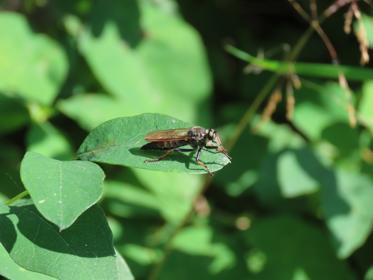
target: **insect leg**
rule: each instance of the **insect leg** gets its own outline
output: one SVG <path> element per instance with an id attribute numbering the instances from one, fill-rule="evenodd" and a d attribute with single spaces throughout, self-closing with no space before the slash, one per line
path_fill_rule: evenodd
<path id="1" fill-rule="evenodd" d="M 143 162 L 156 162 L 160 161 L 164 159 L 171 154 L 174 150 L 175 149 L 172 149 L 168 150 L 162 155 L 158 158 L 156 159 L 152 159 L 146 160 Z"/>
<path id="2" fill-rule="evenodd" d="M 196 160 L 197 164 L 204 168 L 208 173 L 210 176 L 214 176 L 213 175 L 210 171 L 205 163 L 200 160 L 200 155 L 203 148 L 203 146 L 199 146 L 196 154 Z"/>

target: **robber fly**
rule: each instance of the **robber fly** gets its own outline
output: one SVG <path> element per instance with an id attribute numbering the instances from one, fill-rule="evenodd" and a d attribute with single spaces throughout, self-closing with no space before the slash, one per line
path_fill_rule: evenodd
<path id="1" fill-rule="evenodd" d="M 203 163 L 200 159 L 201 152 L 203 148 L 215 149 L 219 152 L 224 154 L 230 160 L 231 158 L 223 146 L 220 138 L 217 132 L 213 129 L 207 129 L 196 126 L 191 128 L 182 128 L 166 130 L 161 130 L 148 133 L 145 137 L 145 140 L 150 142 L 141 147 L 141 149 L 148 150 L 162 150 L 166 151 L 163 155 L 156 159 L 151 160 L 147 160 L 144 162 L 155 162 L 163 160 L 173 152 L 175 151 L 180 152 L 195 151 L 196 149 L 195 159 L 198 165 L 202 166 L 211 176 L 212 174 L 204 162 Z M 191 149 L 183 148 L 182 147 L 190 144 Z"/>

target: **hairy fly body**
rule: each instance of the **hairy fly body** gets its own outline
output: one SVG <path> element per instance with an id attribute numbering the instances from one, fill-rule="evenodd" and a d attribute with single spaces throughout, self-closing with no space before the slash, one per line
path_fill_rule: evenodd
<path id="1" fill-rule="evenodd" d="M 148 133 L 145 137 L 145 140 L 150 142 L 141 147 L 141 149 L 150 150 L 165 150 L 164 154 L 158 158 L 153 160 L 146 160 L 146 162 L 156 162 L 164 159 L 174 151 L 183 152 L 192 151 L 196 150 L 195 158 L 198 165 L 202 166 L 211 176 L 211 173 L 207 166 L 200 159 L 201 152 L 203 148 L 214 149 L 231 159 L 223 146 L 220 138 L 217 132 L 213 129 L 206 129 L 198 126 L 190 128 L 184 128 L 165 130 L 161 130 Z M 182 148 L 187 145 L 191 145 L 192 149 Z"/>

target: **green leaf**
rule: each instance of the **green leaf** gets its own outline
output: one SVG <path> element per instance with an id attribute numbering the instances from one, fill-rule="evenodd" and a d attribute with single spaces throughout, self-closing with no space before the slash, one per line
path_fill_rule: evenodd
<path id="1" fill-rule="evenodd" d="M 161 215 L 167 222 L 175 224 L 180 222 L 188 212 L 192 206 L 192 204 L 202 182 L 201 177 L 182 173 L 165 173 L 140 169 L 136 169 L 121 173 L 114 181 L 105 182 L 105 201 L 109 210 L 116 215 L 120 217 L 148 217 L 159 218 Z"/>
<path id="2" fill-rule="evenodd" d="M 25 18 L 21 14 L 6 12 L 0 12 L 0 40 L 2 43 L 0 46 L 1 59 L 0 60 L 0 75 L 2 78 L 0 81 L 0 90 L 12 94 L 22 97 L 27 102 L 36 102 L 47 105 L 51 103 L 58 93 L 67 72 L 67 60 L 60 46 L 47 37 L 43 35 L 36 34 L 32 32 Z"/>
<path id="3" fill-rule="evenodd" d="M 1 243 L 0 244 L 0 264 L 1 262 L 0 270 L 0 274 L 8 279 L 17 280 L 50 280 L 57 279 L 45 275 L 26 270 L 22 267 L 16 264 L 10 257 L 8 253 L 5 249 Z"/>
<path id="4" fill-rule="evenodd" d="M 257 171 L 261 161 L 265 154 L 267 147 L 268 141 L 263 137 L 255 135 L 248 131 L 244 131 L 234 148 L 229 152 L 233 159 L 232 163 L 229 168 L 225 169 L 218 173 L 214 179 L 215 182 L 225 189 L 228 194 L 232 196 L 239 196 L 256 182 L 258 175 Z M 223 134 L 230 135 L 233 133 L 233 129 L 228 128 L 223 131 Z"/>
<path id="5" fill-rule="evenodd" d="M 269 121 L 264 124 L 259 126 L 257 133 L 259 135 L 268 138 L 269 143 L 268 144 L 268 149 L 271 153 L 275 153 L 287 148 L 299 148 L 305 145 L 305 141 L 299 134 L 294 132 L 289 126 L 272 122 L 273 121 Z"/>
<path id="6" fill-rule="evenodd" d="M 34 202 L 36 207 L 45 218 L 58 226 L 62 230 L 67 228 L 72 225 L 77 218 L 85 211 L 99 200 L 102 194 L 102 186 L 105 175 L 99 166 L 91 162 L 77 161 L 61 161 L 48 158 L 34 152 L 27 152 L 23 160 L 21 166 L 21 179 Z"/>
<path id="7" fill-rule="evenodd" d="M 373 266 L 371 266 L 367 272 L 366 272 L 364 280 L 373 280 Z"/>
<path id="8" fill-rule="evenodd" d="M 152 193 L 147 190 L 140 187 L 136 184 L 129 182 L 128 176 L 125 181 L 121 181 L 117 180 L 113 181 L 105 181 L 105 190 L 104 195 L 105 199 L 105 203 L 110 212 L 120 217 L 140 217 L 147 216 L 158 217 L 160 213 L 159 212 L 159 204 L 155 197 Z"/>
<path id="9" fill-rule="evenodd" d="M 261 163 L 268 151 L 275 153 L 283 149 L 292 147 L 295 148 L 304 145 L 304 140 L 297 134 L 285 125 L 277 124 L 271 121 L 269 121 L 256 128 L 255 135 L 249 131 L 244 131 L 236 144 L 230 152 L 230 154 L 234 160 L 229 168 L 225 169 L 218 173 L 214 181 L 223 187 L 230 196 L 238 196 L 256 183 L 258 179 L 258 171 Z M 222 134 L 231 135 L 233 132 L 232 128 L 228 129 L 224 129 Z M 256 120 L 255 123 L 260 120 Z"/>
<path id="10" fill-rule="evenodd" d="M 242 253 L 239 249 L 238 245 L 235 241 L 236 237 L 231 232 L 230 236 L 223 235 L 223 232 L 218 232 L 218 228 L 214 228 L 206 226 L 193 226 L 185 229 L 178 234 L 174 240 L 173 245 L 174 251 L 167 261 L 160 275 L 159 279 L 175 279 L 182 280 L 190 279 L 190 271 L 193 271 L 193 279 L 197 280 L 210 279 L 218 279 L 222 280 L 235 279 L 248 279 L 245 274 L 246 273 L 244 263 L 240 261 L 236 254 Z"/>
<path id="11" fill-rule="evenodd" d="M 373 81 L 372 81 L 365 83 L 362 92 L 362 97 L 360 102 L 359 111 L 359 115 L 362 121 L 369 127 L 371 132 L 373 133 L 373 109 L 372 111 L 373 105 Z"/>
<path id="12" fill-rule="evenodd" d="M 302 89 L 296 92 L 295 97 L 297 101 L 295 108 L 293 121 L 298 128 L 305 132 L 308 137 L 315 141 L 320 139 L 324 130 L 328 127 L 337 123 L 348 123 L 348 115 L 346 109 L 347 103 L 346 98 L 346 94 L 342 88 L 336 83 L 328 83 L 322 86 L 317 84 L 305 83 Z"/>
<path id="13" fill-rule="evenodd" d="M 255 191 L 262 201 L 271 204 L 275 203 L 281 206 L 289 204 L 282 199 L 284 198 L 292 198 L 316 192 L 320 186 L 322 178 L 327 177 L 328 179 L 329 174 L 316 155 L 309 148 L 303 147 L 298 149 L 287 149 L 272 155 L 273 154 L 267 155 L 260 168 L 258 181 L 254 188 Z"/>
<path id="14" fill-rule="evenodd" d="M 123 260 L 116 253 L 112 243 L 112 236 L 104 214 L 100 208 L 93 207 L 82 215 L 73 226 L 61 233 L 58 228 L 41 217 L 35 207 L 28 202 L 21 202 L 16 205 L 0 208 L 0 241 L 6 249 L 13 260 L 18 264 L 26 269 L 45 274 L 62 280 L 107 279 L 120 279 L 129 280 L 133 278 Z"/>
<path id="15" fill-rule="evenodd" d="M 103 0 L 95 2 L 92 9 L 91 20 L 78 38 L 79 48 L 82 54 L 86 59 L 94 74 L 107 91 L 121 100 L 122 112 L 127 116 L 151 111 L 173 115 L 177 114 L 180 118 L 193 122 L 202 114 L 206 115 L 208 108 L 202 111 L 195 110 L 209 97 L 211 86 L 211 80 L 206 57 L 201 40 L 196 31 L 175 13 L 163 10 L 155 4 L 147 1 L 115 0 L 110 6 Z"/>
<path id="16" fill-rule="evenodd" d="M 105 182 L 105 200 L 109 210 L 116 215 L 122 217 L 148 217 L 159 218 L 161 215 L 167 222 L 175 224 L 180 222 L 188 212 L 192 206 L 195 196 L 201 185 L 201 177 L 182 173 L 166 173 L 137 169 L 130 172 L 125 172 L 122 176 L 118 176 L 114 181 Z M 185 182 L 188 182 L 187 188 Z"/>
<path id="17" fill-rule="evenodd" d="M 107 95 L 101 94 L 79 94 L 64 100 L 62 100 L 58 103 L 58 107 L 64 114 L 77 121 L 80 126 L 86 130 L 90 130 L 103 123 L 104 122 L 114 118 L 124 116 L 124 101 L 112 97 Z M 88 110 L 82 110 L 82 108 L 91 108 Z"/>
<path id="18" fill-rule="evenodd" d="M 278 163 L 278 180 L 281 190 L 283 196 L 289 198 L 295 197 L 315 192 L 318 190 L 319 182 L 312 176 L 315 176 L 312 171 L 317 171 L 319 168 L 319 164 L 317 160 L 314 156 L 311 151 L 307 150 L 303 150 L 295 151 L 288 150 L 283 153 L 280 157 Z"/>
<path id="19" fill-rule="evenodd" d="M 157 162 L 145 162 L 145 160 L 156 158 L 163 153 L 155 151 L 145 151 L 141 150 L 142 146 L 147 143 L 144 138 L 147 133 L 158 130 L 181 128 L 190 128 L 192 125 L 165 115 L 155 114 L 143 114 L 138 116 L 114 119 L 103 124 L 92 131 L 83 142 L 78 151 L 79 159 L 118 165 L 128 166 L 138 168 L 165 171 L 170 171 L 192 173 L 199 174 L 206 173 L 205 169 L 198 165 L 192 156 L 182 153 L 175 153 L 164 160 Z M 208 167 L 211 172 L 219 170 L 230 162 L 228 158 L 224 155 L 215 151 L 207 150 L 203 150 L 201 154 L 201 159 Z"/>
<path id="20" fill-rule="evenodd" d="M 28 132 L 27 137 L 27 144 L 28 150 L 42 154 L 46 156 L 51 157 L 58 159 L 67 159 L 72 158 L 72 148 L 70 144 L 62 133 L 50 123 L 47 122 L 39 124 L 33 124 Z"/>
<path id="21" fill-rule="evenodd" d="M 278 216 L 254 221 L 252 227 L 247 233 L 247 239 L 250 250 L 247 256 L 247 262 L 251 275 L 246 279 L 287 279 L 327 279 L 329 275 L 333 275 L 333 279 L 354 279 L 353 275 L 345 263 L 337 259 L 331 245 L 326 237 L 326 234 L 317 228 L 297 218 L 289 216 Z"/>
<path id="22" fill-rule="evenodd" d="M 373 182 L 369 177 L 356 173 L 340 171 L 332 178 L 323 182 L 322 193 L 322 208 L 327 221 L 328 228 L 330 229 L 339 257 L 344 258 L 348 257 L 357 249 L 362 246 L 369 235 L 373 227 Z"/>
<path id="23" fill-rule="evenodd" d="M 140 182 L 142 184 L 153 194 L 153 200 L 158 206 L 159 211 L 166 221 L 175 224 L 179 223 L 187 214 L 192 206 L 194 199 L 198 192 L 202 182 L 200 177 L 181 173 L 164 173 L 138 169 L 134 171 Z"/>

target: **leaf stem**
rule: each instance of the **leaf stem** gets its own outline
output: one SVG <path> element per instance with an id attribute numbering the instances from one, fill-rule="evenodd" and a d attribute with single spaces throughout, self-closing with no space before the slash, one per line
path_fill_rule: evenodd
<path id="1" fill-rule="evenodd" d="M 27 190 L 24 191 L 18 194 L 4 203 L 7 205 L 8 205 L 8 206 L 21 199 L 30 194 L 29 193 Z"/>

